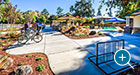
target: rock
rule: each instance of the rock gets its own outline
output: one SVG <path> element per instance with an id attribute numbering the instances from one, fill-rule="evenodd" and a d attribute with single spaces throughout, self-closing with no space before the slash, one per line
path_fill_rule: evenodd
<path id="1" fill-rule="evenodd" d="M 72 27 L 67 31 L 64 33 L 72 33 L 69 31 L 74 31 L 78 29 L 74 27 Z"/>
<path id="2" fill-rule="evenodd" d="M 96 33 L 96 31 L 92 31 L 88 34 L 91 35 L 95 35 Z"/>
<path id="3" fill-rule="evenodd" d="M 5 69 L 13 64 L 13 59 L 9 58 L 8 57 L 5 61 L 5 62 L 2 67 L 4 69 Z"/>
<path id="4" fill-rule="evenodd" d="M 23 65 L 25 66 L 20 66 L 15 69 L 14 71 L 15 75 L 28 75 L 33 73 L 33 69 L 32 69 L 31 65 Z"/>
<path id="5" fill-rule="evenodd" d="M 13 61 L 14 60 L 5 55 L 0 55 L 0 69 L 5 69 L 10 66 L 12 65 Z"/>

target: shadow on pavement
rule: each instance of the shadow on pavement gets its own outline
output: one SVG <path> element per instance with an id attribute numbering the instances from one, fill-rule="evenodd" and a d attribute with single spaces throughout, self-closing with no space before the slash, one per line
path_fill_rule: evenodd
<path id="1" fill-rule="evenodd" d="M 99 42 L 103 42 L 101 41 L 97 41 L 93 42 L 94 43 L 88 45 L 84 47 L 88 52 L 88 53 L 83 59 L 82 58 L 83 62 L 84 63 L 80 64 L 80 67 L 74 70 L 68 71 L 63 72 L 58 74 L 59 75 L 103 75 L 103 72 L 102 72 L 93 64 L 88 60 L 88 57 L 92 55 L 96 55 L 95 51 L 96 49 L 96 43 Z M 140 55 L 139 57 L 140 51 L 140 45 L 138 45 L 140 42 L 138 39 L 140 39 L 140 37 L 135 36 L 135 37 L 129 34 L 125 34 L 124 32 L 124 35 L 120 36 L 121 35 L 117 36 L 113 37 L 115 36 L 108 36 L 112 39 L 107 40 L 109 39 L 105 40 L 107 41 L 116 40 L 124 39 L 125 41 L 125 49 L 127 49 L 130 53 L 132 57 L 132 61 L 140 63 Z M 111 69 L 108 69 L 107 66 L 113 66 L 113 68 L 115 64 L 116 68 L 114 69 L 118 69 L 121 67 L 115 63 L 112 64 L 109 64 L 105 65 L 105 67 L 104 68 L 109 71 L 111 71 Z M 80 50 L 81 52 L 85 50 Z M 137 39 L 137 43 L 136 41 Z M 80 49 L 79 47 L 78 49 Z M 123 67 L 125 67 L 124 65 Z"/>

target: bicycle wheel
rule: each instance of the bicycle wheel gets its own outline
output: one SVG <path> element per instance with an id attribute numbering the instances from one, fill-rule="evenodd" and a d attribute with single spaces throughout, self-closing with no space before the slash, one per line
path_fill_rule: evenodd
<path id="1" fill-rule="evenodd" d="M 21 44 L 25 44 L 27 42 L 28 38 L 25 36 L 22 36 L 18 37 L 18 43 Z"/>
<path id="2" fill-rule="evenodd" d="M 42 41 L 43 38 L 42 35 L 35 35 L 33 39 L 36 43 L 40 43 L 38 42 Z"/>

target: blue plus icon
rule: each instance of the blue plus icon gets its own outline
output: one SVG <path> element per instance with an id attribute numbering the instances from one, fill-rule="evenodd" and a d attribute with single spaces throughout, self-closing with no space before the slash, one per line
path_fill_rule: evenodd
<path id="1" fill-rule="evenodd" d="M 131 66 L 129 62 L 130 62 L 131 57 L 129 52 L 126 50 L 123 49 L 119 50 L 115 53 L 114 58 L 115 61 L 118 65 L 123 66 L 124 66 L 128 64 L 129 65 L 134 69 L 133 66 Z"/>
<path id="2" fill-rule="evenodd" d="M 127 58 L 123 56 L 123 53 L 121 57 L 118 57 L 122 59 L 122 62 L 124 58 Z"/>

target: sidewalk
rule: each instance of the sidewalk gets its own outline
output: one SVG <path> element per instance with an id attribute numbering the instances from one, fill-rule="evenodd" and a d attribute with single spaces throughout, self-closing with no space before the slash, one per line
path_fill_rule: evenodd
<path id="1" fill-rule="evenodd" d="M 102 75 L 102 72 L 97 69 L 87 58 L 87 57 L 91 55 L 88 51 L 81 47 L 79 44 L 72 40 L 66 37 L 62 34 L 59 32 L 58 32 L 51 30 L 52 29 L 48 27 L 45 31 L 44 40 L 42 42 L 35 44 L 37 43 L 33 43 L 29 45 L 23 45 L 25 46 L 9 49 L 6 51 L 10 53 L 11 54 L 20 54 L 36 52 L 43 52 L 48 56 L 49 60 L 50 66 L 53 72 L 58 75 L 94 75 L 92 74 L 98 75 Z"/>

